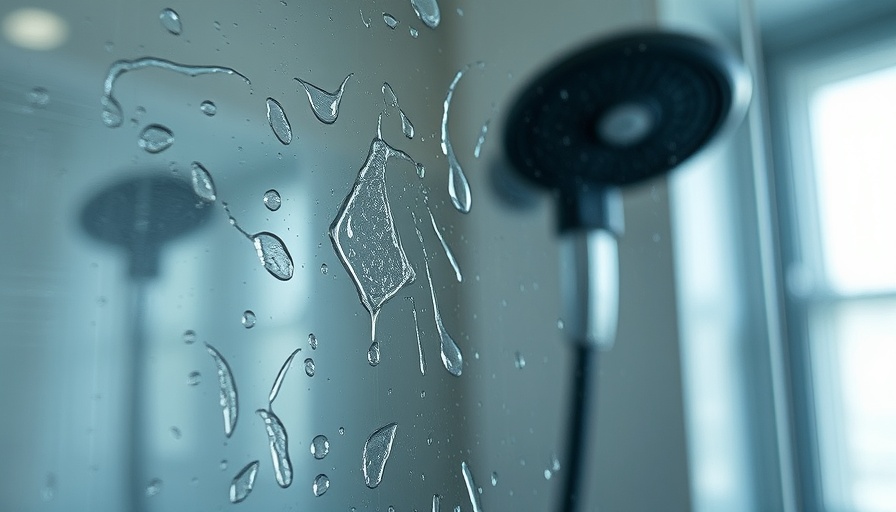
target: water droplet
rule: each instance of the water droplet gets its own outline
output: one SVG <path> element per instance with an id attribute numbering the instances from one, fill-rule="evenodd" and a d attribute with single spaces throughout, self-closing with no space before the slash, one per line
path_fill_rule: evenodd
<path id="1" fill-rule="evenodd" d="M 425 168 L 423 164 L 417 163 L 415 165 L 418 178 L 423 179 L 425 175 Z"/>
<path id="2" fill-rule="evenodd" d="M 399 113 L 402 125 L 402 130 L 404 135 L 409 139 L 413 139 L 415 132 L 414 126 L 403 110 L 399 109 Z"/>
<path id="3" fill-rule="evenodd" d="M 432 212 L 427 205 L 427 209 L 431 222 L 432 228 L 441 244 L 441 245 L 450 264 L 455 272 L 455 276 L 458 282 L 462 282 L 463 280 L 462 274 L 458 264 L 454 255 L 443 236 L 440 229 L 437 225 Z"/>
<path id="4" fill-rule="evenodd" d="M 444 327 L 438 306 L 431 277 L 431 271 L 428 264 L 428 257 L 423 240 L 422 234 L 419 230 L 415 228 L 423 249 L 424 257 L 424 262 L 427 279 L 431 293 L 435 323 L 440 337 L 441 359 L 446 370 L 453 375 L 458 377 L 462 374 L 463 358 L 460 349 Z"/>
<path id="5" fill-rule="evenodd" d="M 493 487 L 497 485 L 498 480 L 498 476 L 497 472 L 492 472 L 491 479 L 491 484 Z"/>
<path id="6" fill-rule="evenodd" d="M 565 326 L 565 324 L 563 320 L 562 319 L 558 319 L 557 322 L 557 327 L 559 330 L 563 330 Z"/>
<path id="7" fill-rule="evenodd" d="M 474 157 L 479 158 L 481 154 L 481 150 L 484 143 L 485 143 L 486 137 L 491 120 L 489 119 L 482 125 L 478 139 L 474 149 Z"/>
<path id="8" fill-rule="evenodd" d="M 186 330 L 183 335 L 183 340 L 185 344 L 193 344 L 196 340 L 197 337 L 195 331 L 191 330 Z"/>
<path id="9" fill-rule="evenodd" d="M 433 438 L 430 436 L 429 436 L 426 441 L 428 446 L 431 446 L 433 443 Z"/>
<path id="10" fill-rule="evenodd" d="M 552 471 L 549 469 L 545 469 L 544 472 L 544 477 L 546 480 L 550 480 L 552 476 Z"/>
<path id="11" fill-rule="evenodd" d="M 418 30 L 417 29 L 413 27 L 409 27 L 409 32 L 412 38 L 418 38 L 419 34 Z"/>
<path id="12" fill-rule="evenodd" d="M 329 488 L 330 484 L 330 480 L 326 474 L 320 474 L 315 477 L 313 482 L 312 487 L 313 494 L 317 497 L 319 497 L 326 493 Z"/>
<path id="13" fill-rule="evenodd" d="M 232 480 L 229 491 L 229 496 L 231 503 L 239 503 L 246 499 L 253 489 L 259 466 L 259 461 L 255 460 L 246 465 Z"/>
<path id="14" fill-rule="evenodd" d="M 327 264 L 323 263 L 322 265 L 321 263 L 320 270 L 321 274 L 326 275 L 328 274 L 328 268 Z"/>
<path id="15" fill-rule="evenodd" d="M 419 367 L 422 375 L 425 375 L 426 366 L 420 334 L 417 312 L 414 298 L 410 296 L 405 298 L 411 301 L 412 307 L 412 311 L 415 329 L 417 343 L 418 347 L 419 363 Z M 421 397 L 425 396 L 425 391 Z"/>
<path id="16" fill-rule="evenodd" d="M 191 165 L 191 181 L 194 193 L 205 201 L 211 203 L 216 200 L 216 190 L 211 176 L 207 169 L 200 163 L 194 161 Z"/>
<path id="17" fill-rule="evenodd" d="M 291 126 L 281 105 L 278 101 L 269 97 L 266 99 L 267 115 L 268 121 L 276 137 L 282 144 L 287 145 L 291 143 L 292 137 L 292 133 Z"/>
<path id="18" fill-rule="evenodd" d="M 138 146 L 151 154 L 157 154 L 169 148 L 174 142 L 174 136 L 170 129 L 164 126 L 156 124 L 151 124 L 143 129 L 138 140 Z"/>
<path id="19" fill-rule="evenodd" d="M 399 23 L 399 22 L 395 17 L 388 13 L 383 12 L 382 16 L 384 21 L 389 28 L 394 30 Z"/>
<path id="20" fill-rule="evenodd" d="M 348 80 L 354 75 L 350 73 L 345 78 L 340 85 L 337 91 L 330 93 L 310 83 L 298 78 L 293 78 L 303 86 L 315 116 L 322 122 L 326 124 L 331 124 L 335 122 L 338 117 L 339 108 Z"/>
<path id="21" fill-rule="evenodd" d="M 145 489 L 145 493 L 147 497 L 152 497 L 157 495 L 161 491 L 161 487 L 163 482 L 160 479 L 156 478 L 151 480 L 150 481 Z"/>
<path id="22" fill-rule="evenodd" d="M 57 485 L 56 478 L 54 474 L 51 473 L 47 475 L 44 485 L 40 491 L 41 499 L 45 502 L 49 502 L 54 500 L 57 493 Z"/>
<path id="23" fill-rule="evenodd" d="M 231 68 L 215 66 L 195 66 L 185 65 L 162 59 L 151 57 L 145 57 L 133 60 L 118 60 L 111 65 L 103 85 L 103 95 L 100 100 L 103 108 L 102 121 L 107 127 L 114 128 L 121 125 L 123 119 L 121 106 L 114 97 L 114 83 L 123 74 L 130 71 L 153 67 L 167 70 L 183 74 L 192 77 L 205 74 L 225 74 L 238 76 L 251 86 L 249 79 L 240 73 Z"/>
<path id="24" fill-rule="evenodd" d="M 386 192 L 385 172 L 389 158 L 398 157 L 414 163 L 408 154 L 394 149 L 381 139 L 375 138 L 372 142 L 368 155 L 348 196 L 344 201 L 339 213 L 330 226 L 329 235 L 338 256 L 348 271 L 357 289 L 362 303 L 371 315 L 371 340 L 375 339 L 376 318 L 381 307 L 403 287 L 413 281 L 416 275 L 410 264 L 397 232 Z M 353 237 L 347 237 L 347 221 L 353 217 Z"/>
<path id="25" fill-rule="evenodd" d="M 262 232 L 253 235 L 251 239 L 256 249 L 257 254 L 264 267 L 270 274 L 279 279 L 284 281 L 288 280 L 293 276 L 294 266 L 291 256 L 282 240 L 274 234 L 267 232 Z"/>
<path id="26" fill-rule="evenodd" d="M 325 458 L 329 452 L 330 447 L 328 438 L 323 435 L 316 435 L 313 439 L 310 445 L 310 451 L 314 458 L 319 460 Z"/>
<path id="27" fill-rule="evenodd" d="M 42 87 L 33 87 L 27 94 L 27 100 L 30 105 L 37 108 L 44 108 L 50 103 L 50 97 L 48 91 Z"/>
<path id="28" fill-rule="evenodd" d="M 281 207 L 282 203 L 282 199 L 278 191 L 273 189 L 269 189 L 271 190 L 266 191 L 263 197 L 263 202 L 267 209 L 271 211 L 277 211 Z"/>
<path id="29" fill-rule="evenodd" d="M 343 427 L 339 427 L 338 430 L 339 435 L 344 435 L 345 433 L 345 428 Z"/>
<path id="30" fill-rule="evenodd" d="M 376 366 L 380 363 L 381 359 L 381 355 L 380 346 L 377 341 L 373 341 L 370 346 L 367 353 L 367 359 L 370 366 Z"/>
<path id="31" fill-rule="evenodd" d="M 403 134 L 409 139 L 413 139 L 414 135 L 414 127 L 411 121 L 400 107 L 396 94 L 388 82 L 384 82 L 381 88 L 386 106 L 390 108 L 394 108 L 398 110 L 401 121 Z"/>
<path id="32" fill-rule="evenodd" d="M 274 401 L 278 395 L 286 374 L 291 365 L 294 358 L 301 349 L 297 348 L 292 352 L 281 366 L 269 393 L 269 408 L 271 408 Z"/>
<path id="33" fill-rule="evenodd" d="M 238 417 L 238 394 L 230 367 L 220 353 L 210 344 L 206 343 L 206 349 L 213 359 L 216 365 L 219 384 L 219 403 L 222 408 L 224 420 L 224 430 L 226 437 L 230 437 L 236 425 Z"/>
<path id="34" fill-rule="evenodd" d="M 459 8 L 457 8 L 456 11 L 458 15 L 462 17 L 464 14 L 464 13 L 463 9 Z"/>
<path id="35" fill-rule="evenodd" d="M 256 322 L 256 316 L 253 311 L 249 310 L 245 310 L 241 318 L 241 322 L 246 329 L 250 329 L 255 326 Z"/>
<path id="36" fill-rule="evenodd" d="M 228 467 L 228 463 L 227 459 L 222 459 L 219 464 L 219 467 L 221 471 L 225 471 Z"/>
<path id="37" fill-rule="evenodd" d="M 309 377 L 313 377 L 315 373 L 315 364 L 312 358 L 306 358 L 304 362 L 305 373 Z"/>
<path id="38" fill-rule="evenodd" d="M 421 391 L 420 395 L 421 399 L 425 399 L 426 395 L 426 393 L 424 389 L 423 391 Z"/>
<path id="39" fill-rule="evenodd" d="M 370 488 L 374 488 L 378 486 L 382 479 L 386 463 L 391 453 L 392 448 L 397 428 L 397 423 L 390 423 L 373 432 L 365 443 L 362 454 L 362 470 L 366 485 Z"/>
<path id="40" fill-rule="evenodd" d="M 441 496 L 437 494 L 434 494 L 432 500 L 432 512 L 440 512 Z"/>
<path id="41" fill-rule="evenodd" d="M 209 100 L 205 100 L 200 104 L 200 108 L 201 112 L 210 117 L 215 115 L 217 112 L 217 108 L 216 104 Z"/>
<path id="42" fill-rule="evenodd" d="M 180 35 L 182 31 L 182 24 L 178 13 L 169 8 L 167 8 L 160 11 L 159 18 L 162 25 L 168 32 L 174 35 Z"/>
<path id="43" fill-rule="evenodd" d="M 551 457 L 551 467 L 552 471 L 556 472 L 560 470 L 560 463 L 556 455 L 557 454 L 552 454 Z"/>
<path id="44" fill-rule="evenodd" d="M 170 432 L 172 436 L 175 440 L 177 440 L 181 439 L 182 435 L 182 434 L 181 430 L 177 427 L 175 426 L 170 427 Z"/>
<path id="45" fill-rule="evenodd" d="M 515 354 L 515 361 L 514 361 L 516 369 L 521 369 L 525 367 L 526 363 L 526 362 L 522 354 L 518 351 L 516 351 Z"/>
<path id="46" fill-rule="evenodd" d="M 477 487 L 474 480 L 471 470 L 464 460 L 462 463 L 462 473 L 467 489 L 473 511 L 474 512 L 482 512 L 482 508 L 479 495 L 476 491 Z"/>
<path id="47" fill-rule="evenodd" d="M 201 381 L 201 373 L 197 371 L 193 371 L 188 374 L 187 378 L 187 382 L 189 386 L 197 386 Z"/>
<path id="48" fill-rule="evenodd" d="M 312 350 L 316 350 L 318 346 L 318 341 L 316 337 L 312 332 L 308 336 L 308 341 L 309 345 Z"/>
<path id="49" fill-rule="evenodd" d="M 260 409 L 255 412 L 264 420 L 269 442 L 270 450 L 276 479 L 279 485 L 283 488 L 288 487 L 292 481 L 292 468 L 288 451 L 288 439 L 286 431 L 281 421 L 272 411 Z"/>
<path id="50" fill-rule="evenodd" d="M 471 193 L 468 181 L 458 161 L 450 140 L 448 132 L 448 116 L 450 106 L 457 84 L 464 75 L 475 64 L 468 64 L 459 70 L 450 84 L 443 105 L 443 113 L 441 125 L 441 147 L 443 154 L 447 156 L 449 164 L 449 172 L 448 191 L 453 204 L 457 210 L 463 213 L 469 213 L 471 206 Z M 482 67 L 482 63 L 475 63 L 478 68 Z"/>
<path id="51" fill-rule="evenodd" d="M 427 26 L 434 29 L 440 24 L 440 11 L 437 0 L 411 0 L 411 4 L 418 18 Z"/>

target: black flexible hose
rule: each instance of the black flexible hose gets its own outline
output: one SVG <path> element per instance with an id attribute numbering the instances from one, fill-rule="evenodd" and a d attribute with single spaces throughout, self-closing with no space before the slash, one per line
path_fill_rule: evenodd
<path id="1" fill-rule="evenodd" d="M 564 473 L 565 479 L 558 511 L 563 512 L 576 512 L 580 510 L 584 499 L 583 478 L 586 472 L 589 430 L 593 430 L 594 422 L 592 407 L 597 397 L 596 376 L 593 374 L 597 371 L 598 361 L 598 350 L 588 343 L 576 343 L 575 347 L 569 405 L 569 422 L 567 426 L 567 441 Z"/>

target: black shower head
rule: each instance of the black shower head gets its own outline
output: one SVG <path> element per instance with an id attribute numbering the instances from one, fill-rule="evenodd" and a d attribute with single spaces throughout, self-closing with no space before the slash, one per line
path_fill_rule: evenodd
<path id="1" fill-rule="evenodd" d="M 669 32 L 642 32 L 623 35 L 587 46 L 536 77 L 520 95 L 505 122 L 505 149 L 512 164 L 522 175 L 537 184 L 559 191 L 561 199 L 561 229 L 599 227 L 614 220 L 575 219 L 589 214 L 579 210 L 594 210 L 593 214 L 613 217 L 604 206 L 594 207 L 592 202 L 606 200 L 604 190 L 639 182 L 669 171 L 703 147 L 727 124 L 743 115 L 751 87 L 748 74 L 736 57 L 698 38 Z"/>

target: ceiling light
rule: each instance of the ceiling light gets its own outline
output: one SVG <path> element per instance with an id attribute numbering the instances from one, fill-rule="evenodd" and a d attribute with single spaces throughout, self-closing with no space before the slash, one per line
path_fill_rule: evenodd
<path id="1" fill-rule="evenodd" d="M 68 25 L 60 16 L 53 12 L 44 9 L 34 8 L 21 8 L 11 12 L 3 18 L 2 29 L 4 35 L 8 41 L 17 46 L 32 50 L 49 50 L 59 47 L 66 39 L 68 35 Z"/>

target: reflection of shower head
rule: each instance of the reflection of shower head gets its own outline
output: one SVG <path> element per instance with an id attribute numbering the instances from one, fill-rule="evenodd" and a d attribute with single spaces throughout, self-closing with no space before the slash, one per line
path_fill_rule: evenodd
<path id="1" fill-rule="evenodd" d="M 641 181 L 669 171 L 699 150 L 731 120 L 742 117 L 750 89 L 749 76 L 736 58 L 699 39 L 672 33 L 647 32 L 626 35 L 586 47 L 538 76 L 521 94 L 507 119 L 504 139 L 506 152 L 518 172 L 535 183 L 559 191 L 561 229 L 597 227 L 609 227 L 604 220 L 588 218 L 607 209 L 580 205 L 582 201 L 602 201 L 597 191 Z"/>
<path id="2" fill-rule="evenodd" d="M 94 238 L 122 247 L 128 252 L 130 261 L 129 273 L 131 277 L 152 277 L 158 275 L 158 263 L 162 247 L 170 240 L 196 229 L 209 217 L 210 211 L 193 191 L 190 184 L 183 180 L 168 176 L 144 175 L 111 185 L 98 193 L 88 201 L 81 213 L 80 219 L 83 229 Z"/>

